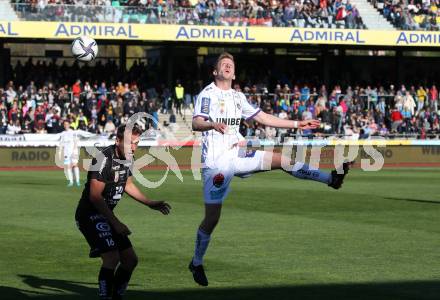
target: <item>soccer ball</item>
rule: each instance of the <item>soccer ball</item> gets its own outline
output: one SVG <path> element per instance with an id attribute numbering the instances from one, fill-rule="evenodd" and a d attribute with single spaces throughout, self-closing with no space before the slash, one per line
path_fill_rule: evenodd
<path id="1" fill-rule="evenodd" d="M 86 36 L 82 36 L 77 38 L 73 40 L 71 48 L 73 56 L 78 60 L 84 62 L 89 62 L 95 59 L 98 53 L 98 48 L 97 44 L 95 40 L 91 38 Z"/>

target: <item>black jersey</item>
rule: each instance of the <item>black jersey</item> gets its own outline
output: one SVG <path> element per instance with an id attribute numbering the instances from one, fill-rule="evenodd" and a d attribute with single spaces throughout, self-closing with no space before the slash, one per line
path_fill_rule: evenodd
<path id="1" fill-rule="evenodd" d="M 113 210 L 123 195 L 128 177 L 132 175 L 130 170 L 132 163 L 121 164 L 116 155 L 116 146 L 114 145 L 102 150 L 102 154 L 92 160 L 91 170 L 89 170 L 87 177 L 87 182 L 81 196 L 76 213 L 77 219 L 83 216 L 85 217 L 99 213 L 91 202 L 90 199 L 90 183 L 92 178 L 105 183 L 105 187 L 102 193 L 102 196 L 110 209 Z"/>

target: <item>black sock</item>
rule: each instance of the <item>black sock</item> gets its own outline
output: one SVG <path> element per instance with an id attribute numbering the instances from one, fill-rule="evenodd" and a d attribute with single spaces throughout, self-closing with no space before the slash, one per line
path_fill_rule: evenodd
<path id="1" fill-rule="evenodd" d="M 114 287 L 113 294 L 114 298 L 123 296 L 127 288 L 129 280 L 130 280 L 132 273 L 132 271 L 128 271 L 122 267 L 120 265 L 115 272 Z"/>
<path id="2" fill-rule="evenodd" d="M 99 274 L 98 281 L 99 291 L 99 295 L 100 299 L 104 300 L 111 299 L 112 297 L 113 288 L 114 284 L 114 271 L 115 270 L 102 267 L 101 268 Z"/>

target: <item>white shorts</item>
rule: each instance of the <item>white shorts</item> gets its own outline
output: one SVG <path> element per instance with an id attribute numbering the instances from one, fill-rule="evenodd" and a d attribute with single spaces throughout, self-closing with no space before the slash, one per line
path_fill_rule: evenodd
<path id="1" fill-rule="evenodd" d="M 68 156 L 64 156 L 64 165 L 73 165 L 78 164 L 78 162 L 79 160 L 77 155 L 72 155 Z"/>
<path id="2" fill-rule="evenodd" d="M 264 151 L 252 150 L 240 154 L 236 151 L 229 151 L 221 159 L 217 161 L 216 167 L 212 168 L 203 168 L 202 170 L 203 190 L 205 203 L 210 204 L 221 204 L 227 196 L 230 190 L 230 183 L 233 177 L 236 176 L 243 178 L 248 177 L 253 173 L 263 170 L 264 155 Z"/>

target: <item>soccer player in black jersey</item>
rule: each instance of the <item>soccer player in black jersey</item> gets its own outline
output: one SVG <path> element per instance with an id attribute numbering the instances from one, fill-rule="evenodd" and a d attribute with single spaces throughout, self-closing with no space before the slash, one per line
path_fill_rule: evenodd
<path id="1" fill-rule="evenodd" d="M 98 278 L 99 284 L 99 299 L 121 299 L 126 289 L 132 273 L 137 264 L 138 260 L 128 236 L 131 232 L 128 227 L 119 220 L 112 211 L 125 192 L 135 200 L 165 215 L 169 214 L 171 208 L 166 202 L 150 200 L 142 194 L 133 182 L 131 170 L 133 154 L 138 145 L 140 136 L 142 132 L 140 128 L 135 125 L 131 131 L 123 125 L 118 128 L 115 145 L 106 148 L 93 159 L 92 164 L 87 176 L 87 181 L 76 211 L 75 218 L 79 229 L 84 236 L 91 248 L 90 257 L 101 257 L 102 263 Z"/>

